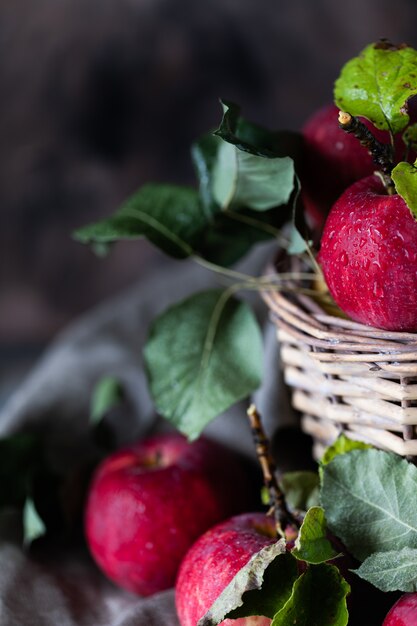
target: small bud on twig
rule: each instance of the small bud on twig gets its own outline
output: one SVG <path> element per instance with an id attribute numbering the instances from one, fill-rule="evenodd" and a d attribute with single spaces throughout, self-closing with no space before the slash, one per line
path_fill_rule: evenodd
<path id="1" fill-rule="evenodd" d="M 388 193 L 391 194 L 395 192 L 395 188 L 390 175 L 394 166 L 393 157 L 393 151 L 390 144 L 385 144 L 377 140 L 367 126 L 357 118 L 344 111 L 339 111 L 339 115 L 338 120 L 340 128 L 346 132 L 353 134 L 368 151 L 377 167 L 381 170 L 383 181 Z"/>

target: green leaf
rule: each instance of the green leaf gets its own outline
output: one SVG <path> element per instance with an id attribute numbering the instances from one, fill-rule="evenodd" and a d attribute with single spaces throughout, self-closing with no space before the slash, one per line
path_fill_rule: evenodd
<path id="1" fill-rule="evenodd" d="M 403 134 L 403 140 L 405 144 L 410 150 L 417 151 L 417 122 L 408 126 Z"/>
<path id="2" fill-rule="evenodd" d="M 355 572 L 359 576 L 372 584 L 383 592 L 397 591 L 408 592 L 417 592 L 417 549 L 412 549 L 406 547 L 400 550 L 394 550 L 387 552 L 373 554 L 367 558 Z"/>
<path id="3" fill-rule="evenodd" d="M 234 212 L 227 210 L 215 216 L 210 226 L 203 234 L 199 243 L 198 251 L 202 257 L 210 261 L 226 267 L 233 264 L 249 251 L 256 243 L 277 237 L 279 230 L 289 217 L 290 210 L 287 205 L 279 210 L 273 209 L 261 213 L 247 209 Z"/>
<path id="4" fill-rule="evenodd" d="M 199 181 L 200 195 L 208 221 L 207 226 L 202 234 L 198 244 L 198 252 L 203 258 L 222 266 L 229 266 L 237 261 L 250 250 L 252 246 L 259 242 L 276 237 L 278 231 L 287 220 L 290 214 L 290 207 L 281 207 L 280 211 L 273 209 L 261 212 L 252 210 L 248 208 L 240 208 L 238 212 L 223 211 L 213 197 L 213 171 L 219 147 L 224 143 L 220 137 L 210 134 L 204 136 L 192 145 L 192 157 Z"/>
<path id="5" fill-rule="evenodd" d="M 222 101 L 223 109 L 223 117 L 219 127 L 214 133 L 225 141 L 234 145 L 238 148 L 251 154 L 269 158 L 278 157 L 290 157 L 296 161 L 303 157 L 303 136 L 299 133 L 288 131 L 272 131 L 261 126 L 248 121 L 241 116 L 239 106 L 229 101 Z"/>
<path id="6" fill-rule="evenodd" d="M 219 148 L 218 157 L 213 172 L 213 196 L 218 204 L 224 209 L 231 208 L 248 207 L 258 211 L 263 211 L 288 203 L 294 188 L 294 161 L 289 157 L 267 158 L 251 154 L 241 150 L 232 144 L 225 142 Z"/>
<path id="7" fill-rule="evenodd" d="M 294 624 L 298 626 L 345 626 L 348 622 L 348 613 L 346 603 L 346 597 L 350 590 L 349 586 L 335 566 L 327 564 L 312 565 L 295 581 L 291 597 L 281 610 L 274 617 L 271 626 L 288 626 Z"/>
<path id="8" fill-rule="evenodd" d="M 248 396 L 260 385 L 262 378 L 262 339 L 260 329 L 252 312 L 248 305 L 230 297 L 229 291 L 209 290 L 194 295 L 169 309 L 153 322 L 144 353 L 150 388 L 158 411 L 191 439 L 196 438 L 210 421 L 238 401 Z"/>
<path id="9" fill-rule="evenodd" d="M 335 102 L 339 108 L 355 116 L 362 116 L 368 119 L 378 128 L 396 133 L 404 129 L 410 120 L 407 111 L 407 100 L 417 93 L 417 51 L 408 46 L 395 47 L 387 42 L 382 41 L 368 46 L 356 57 L 347 62 L 335 84 Z"/>
<path id="10" fill-rule="evenodd" d="M 26 547 L 36 539 L 44 535 L 46 531 L 45 525 L 39 515 L 32 500 L 29 497 L 24 504 L 23 513 L 23 529 L 24 533 L 23 542 Z"/>
<path id="11" fill-rule="evenodd" d="M 336 552 L 327 538 L 326 533 L 326 521 L 324 511 L 321 507 L 316 506 L 309 509 L 306 514 L 300 529 L 299 534 L 295 542 L 295 546 L 291 552 L 297 559 L 305 561 L 312 564 L 319 564 L 333 559 L 341 555 Z"/>
<path id="12" fill-rule="evenodd" d="M 339 455 L 324 467 L 321 494 L 321 503 L 324 508 L 329 528 L 356 558 L 363 560 L 375 552 L 383 552 L 400 549 L 404 547 L 417 548 L 417 468 L 398 455 L 374 449 L 354 450 L 347 454 Z"/>
<path id="13" fill-rule="evenodd" d="M 302 236 L 297 228 L 293 225 L 292 225 L 289 236 L 289 245 L 287 249 L 288 254 L 293 255 L 300 255 L 305 252 L 309 249 L 309 245 L 311 242 L 306 241 Z"/>
<path id="14" fill-rule="evenodd" d="M 417 189 L 417 169 L 416 164 L 412 164 L 405 162 L 399 162 L 394 168 L 391 173 L 391 176 L 394 182 L 398 194 L 403 198 L 410 210 L 413 216 L 417 219 L 417 197 L 416 193 Z"/>
<path id="15" fill-rule="evenodd" d="M 95 425 L 99 423 L 106 414 L 113 408 L 119 404 L 123 398 L 123 388 L 121 385 L 120 381 L 113 377 L 108 376 L 101 379 L 96 385 L 93 390 L 90 407 L 90 422 Z"/>
<path id="16" fill-rule="evenodd" d="M 217 158 L 220 145 L 223 143 L 220 137 L 216 136 L 212 133 L 203 136 L 191 145 L 191 153 L 192 159 L 199 183 L 200 197 L 204 208 L 208 217 L 215 215 L 220 210 L 214 199 L 212 189 L 212 179 L 213 171 Z"/>
<path id="17" fill-rule="evenodd" d="M 289 236 L 289 244 L 287 248 L 288 255 L 300 255 L 310 250 L 312 246 L 311 233 L 305 218 L 305 208 L 300 196 L 301 188 L 301 183 L 297 175 L 295 178 L 295 194 L 292 212 L 292 221 Z"/>
<path id="18" fill-rule="evenodd" d="M 121 240 L 136 239 L 144 237 L 158 247 L 167 254 L 177 258 L 184 258 L 193 254 L 202 232 L 207 225 L 207 217 L 204 213 L 197 192 L 190 188 L 167 185 L 147 184 L 126 201 L 122 206 L 113 216 L 77 230 L 74 234 L 75 239 L 83 243 L 100 244 L 107 244 Z"/>
<path id="19" fill-rule="evenodd" d="M 288 506 L 293 510 L 306 511 L 311 507 L 319 504 L 319 477 L 316 472 L 308 471 L 296 471 L 284 473 L 280 478 L 279 483 L 285 495 Z"/>
<path id="20" fill-rule="evenodd" d="M 263 548 L 257 553 L 253 555 L 249 561 L 236 575 L 206 613 L 199 621 L 197 626 L 214 626 L 227 618 L 233 619 L 253 615 L 264 615 L 271 618 L 285 603 L 291 594 L 293 583 L 297 576 L 297 568 L 296 561 L 286 551 L 285 540 L 282 539 Z"/>
<path id="21" fill-rule="evenodd" d="M 339 455 L 344 454 L 356 449 L 369 449 L 373 447 L 371 445 L 360 441 L 350 439 L 346 435 L 342 434 L 335 440 L 333 444 L 327 447 L 320 461 L 321 466 L 325 466 L 334 458 Z"/>

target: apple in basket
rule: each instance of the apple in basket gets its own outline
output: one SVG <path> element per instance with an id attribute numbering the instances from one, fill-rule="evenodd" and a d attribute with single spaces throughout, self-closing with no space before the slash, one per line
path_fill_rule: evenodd
<path id="1" fill-rule="evenodd" d="M 300 176 L 302 183 L 302 194 L 307 214 L 311 219 L 313 226 L 322 227 L 332 205 L 342 192 L 355 181 L 372 174 L 375 168 L 372 158 L 364 147 L 359 143 L 355 137 L 344 132 L 337 124 L 338 108 L 332 103 L 319 109 L 307 120 L 302 129 L 304 147 L 302 169 Z M 388 133 L 380 131 L 379 136 L 381 141 L 389 141 Z"/>
<path id="2" fill-rule="evenodd" d="M 302 169 L 300 173 L 303 200 L 307 214 L 310 218 L 313 226 L 322 228 L 326 217 L 334 203 L 347 187 L 360 179 L 373 174 L 376 167 L 371 155 L 353 134 L 346 133 L 338 124 L 338 108 L 332 103 L 319 109 L 307 120 L 302 129 L 304 145 Z M 375 138 L 383 144 L 390 144 L 390 139 L 389 133 L 374 127 L 368 119 L 362 118 L 365 127 L 370 130 Z M 395 138 L 395 154 L 397 162 L 401 160 L 405 151 L 405 146 L 400 133 Z M 417 115 L 417 103 L 415 99 L 410 101 L 408 107 L 410 116 L 414 122 Z M 408 160 L 413 161 L 417 155 L 413 150 L 409 152 Z"/>
<path id="3" fill-rule="evenodd" d="M 353 320 L 378 328 L 397 331 L 417 331 L 417 308 L 415 304 L 417 291 L 417 222 L 403 198 L 398 194 L 388 195 L 379 177 L 371 176 L 355 183 L 345 191 L 333 207 L 327 219 L 321 240 L 321 246 L 318 258 L 329 290 L 337 305 Z"/>
<path id="4" fill-rule="evenodd" d="M 85 535 L 91 554 L 104 573 L 118 585 L 138 594 L 146 596 L 173 586 L 180 562 L 191 545 L 202 533 L 219 521 L 244 510 L 252 502 L 246 470 L 234 453 L 223 446 L 204 437 L 192 443 L 178 433 L 168 433 L 144 439 L 109 456 L 97 468 L 90 485 L 85 508 Z"/>
<path id="5" fill-rule="evenodd" d="M 181 626 L 195 626 L 208 610 L 216 599 L 237 573 L 249 560 L 251 556 L 265 546 L 276 542 L 276 532 L 273 518 L 261 513 L 246 513 L 232 518 L 220 523 L 200 537 L 189 550 L 180 567 L 176 585 L 176 607 Z M 250 616 L 235 620 L 227 619 L 221 622 L 222 626 L 269 626 L 271 619 L 260 616 Z"/>

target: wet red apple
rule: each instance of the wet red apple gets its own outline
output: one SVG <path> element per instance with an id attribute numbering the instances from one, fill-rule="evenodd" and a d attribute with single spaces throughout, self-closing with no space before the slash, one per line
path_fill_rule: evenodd
<path id="1" fill-rule="evenodd" d="M 417 223 L 402 197 L 396 194 L 388 195 L 379 177 L 371 176 L 355 183 L 346 190 L 332 208 L 326 221 L 321 241 L 318 259 L 329 290 L 337 305 L 353 320 L 378 328 L 396 331 L 417 331 L 417 308 L 415 304 L 417 291 Z"/>
<path id="2" fill-rule="evenodd" d="M 218 443 L 203 437 L 191 444 L 181 434 L 172 433 L 149 438 L 116 452 L 103 461 L 95 473 L 90 486 L 85 511 L 85 534 L 92 556 L 106 575 L 118 585 L 138 594 L 146 596 L 173 586 L 180 562 L 193 542 L 215 523 L 247 508 L 253 501 L 246 470 L 235 454 Z"/>

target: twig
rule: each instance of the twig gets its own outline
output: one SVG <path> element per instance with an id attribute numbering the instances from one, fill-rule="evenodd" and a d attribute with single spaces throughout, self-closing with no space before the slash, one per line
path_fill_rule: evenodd
<path id="1" fill-rule="evenodd" d="M 300 527 L 300 523 L 292 513 L 288 509 L 285 498 L 276 478 L 276 468 L 269 449 L 269 442 L 262 426 L 260 416 L 254 404 L 251 404 L 247 411 L 252 433 L 256 448 L 256 454 L 262 470 L 265 485 L 268 490 L 270 498 L 270 509 L 267 514 L 274 515 L 277 533 L 282 537 L 287 538 L 287 527 L 290 526 L 292 532 Z"/>
<path id="2" fill-rule="evenodd" d="M 389 194 L 394 194 L 395 188 L 391 176 L 391 172 L 394 166 L 392 146 L 378 141 L 364 123 L 357 118 L 340 110 L 338 119 L 340 128 L 346 132 L 353 134 L 368 151 L 372 157 L 374 162 L 381 171 L 384 184 Z"/>

